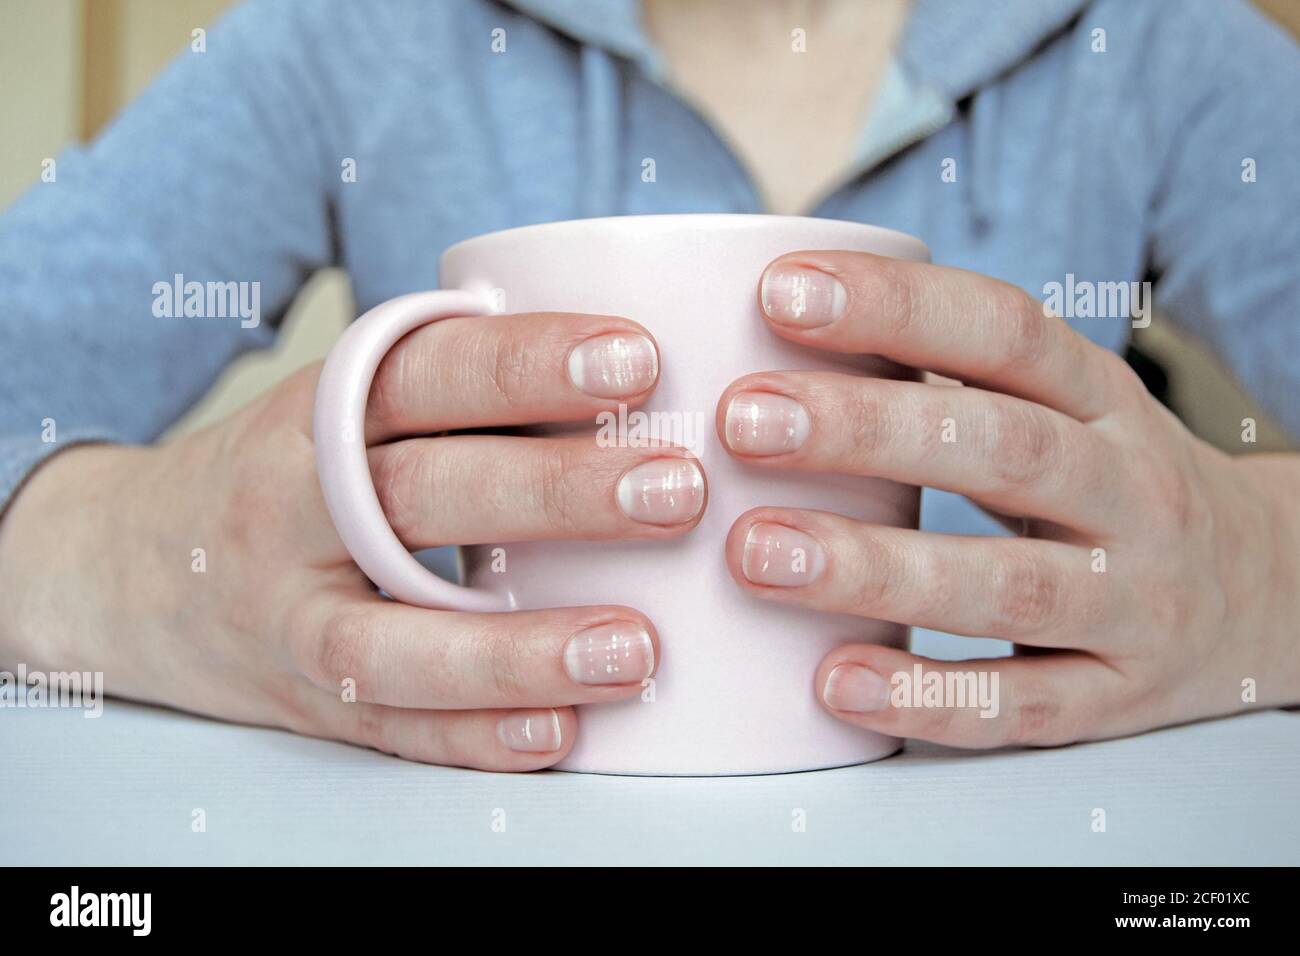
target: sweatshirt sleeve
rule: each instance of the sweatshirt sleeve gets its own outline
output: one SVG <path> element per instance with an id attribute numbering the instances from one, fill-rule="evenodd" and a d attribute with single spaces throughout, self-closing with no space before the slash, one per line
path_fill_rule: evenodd
<path id="1" fill-rule="evenodd" d="M 241 351 L 269 345 L 282 314 L 307 275 L 334 259 L 328 194 L 340 163 L 329 155 L 320 83 L 314 83 L 298 3 L 257 2 L 237 10 L 206 34 L 201 51 L 192 46 L 89 147 L 73 147 L 56 157 L 53 169 L 0 216 L 0 513 L 26 475 L 49 455 L 74 443 L 89 441 L 150 441 L 203 394 L 224 366 Z"/>
<path id="2" fill-rule="evenodd" d="M 1291 38 L 1245 3 L 1180 4 L 1151 42 L 1165 47 L 1159 62 L 1177 61 L 1177 68 L 1160 71 L 1158 82 L 1166 86 L 1154 101 L 1179 105 L 1164 116 L 1151 117 L 1168 147 L 1152 210 L 1150 244 L 1157 300 L 1163 310 L 1213 348 L 1247 389 L 1295 435 L 1300 437 L 1300 174 L 1300 49 Z"/>

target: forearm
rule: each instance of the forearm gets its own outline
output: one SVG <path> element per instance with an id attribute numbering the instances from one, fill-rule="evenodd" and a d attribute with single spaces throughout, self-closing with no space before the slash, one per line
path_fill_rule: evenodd
<path id="1" fill-rule="evenodd" d="M 1261 522 L 1244 547 L 1261 555 L 1261 561 L 1247 563 L 1253 572 L 1246 575 L 1242 585 L 1243 600 L 1257 608 L 1259 661 L 1257 673 L 1242 676 L 1256 678 L 1259 703 L 1286 706 L 1300 704 L 1300 453 L 1243 455 L 1233 460 L 1243 478 L 1243 493 L 1253 495 L 1260 504 Z"/>
<path id="2" fill-rule="evenodd" d="M 146 450 L 108 445 L 87 445 L 70 448 L 48 459 L 26 481 L 0 516 L 0 667 L 8 668 L 20 662 L 38 668 L 103 669 L 103 594 L 112 591 L 111 579 L 123 572 L 122 563 L 139 563 L 139 555 L 114 555 L 111 542 L 123 540 L 121 531 L 123 492 L 129 468 Z"/>

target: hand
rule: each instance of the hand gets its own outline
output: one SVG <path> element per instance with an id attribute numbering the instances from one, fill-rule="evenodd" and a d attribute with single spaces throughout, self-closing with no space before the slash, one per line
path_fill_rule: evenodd
<path id="1" fill-rule="evenodd" d="M 497 770 L 531 770 L 554 764 L 572 748 L 578 728 L 571 704 L 619 700 L 639 693 L 660 654 L 653 624 L 633 608 L 606 606 L 485 614 L 422 610 L 382 599 L 349 559 L 326 512 L 314 468 L 311 416 L 318 365 L 302 370 L 217 427 L 158 448 L 76 447 L 52 458 L 19 493 L 0 528 L 0 665 L 27 664 L 30 669 L 104 671 L 106 692 L 227 719 L 359 743 L 416 760 Z M 562 314 L 445 319 L 408 335 L 383 361 L 372 389 L 367 426 L 372 472 L 386 515 L 408 548 L 554 538 L 670 538 L 693 528 L 705 507 L 704 475 L 688 452 L 675 448 L 601 448 L 587 438 L 464 435 L 413 438 L 448 429 L 595 419 L 598 411 L 642 403 L 658 382 L 658 348 L 640 326 L 620 318 Z M 632 488 L 625 514 L 617 489 Z M 356 702 L 344 702 L 349 681 L 355 681 Z"/>
<path id="2" fill-rule="evenodd" d="M 753 466 L 868 475 L 965 494 L 1021 535 L 1014 538 L 958 536 L 872 526 L 829 513 L 765 507 L 739 517 L 728 536 L 726 560 L 739 586 L 763 599 L 1015 642 L 1025 652 L 1012 658 L 944 663 L 877 646 L 849 644 L 826 656 L 815 675 L 815 692 L 835 717 L 872 730 L 959 746 L 1050 745 L 1112 736 L 1257 707 L 1300 702 L 1300 472 L 1296 456 L 1228 457 L 1198 440 L 1154 400 L 1122 360 L 1088 341 L 1011 285 L 959 270 L 847 252 L 802 252 L 779 258 L 764 272 L 759 299 L 771 331 L 795 343 L 836 352 L 872 353 L 965 382 L 965 387 L 870 379 L 822 372 L 762 372 L 733 382 L 718 403 L 718 430 L 733 455 Z M 941 676 L 985 672 L 986 688 L 1001 690 L 997 710 L 947 696 L 938 707 L 898 705 L 919 700 L 908 683 L 917 664 Z M 783 557 L 803 546 L 802 572 Z"/>

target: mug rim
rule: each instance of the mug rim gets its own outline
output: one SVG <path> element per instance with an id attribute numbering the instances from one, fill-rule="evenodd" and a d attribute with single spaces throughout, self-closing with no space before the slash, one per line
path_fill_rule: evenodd
<path id="1" fill-rule="evenodd" d="M 459 241 L 446 248 L 441 255 L 443 259 L 452 254 L 461 255 L 482 245 L 493 244 L 540 232 L 570 233 L 603 228 L 626 229 L 651 225 L 656 233 L 663 234 L 689 226 L 719 229 L 755 229 L 778 225 L 815 224 L 823 228 L 842 229 L 846 235 L 855 234 L 860 242 L 899 243 L 907 250 L 901 255 L 923 262 L 930 261 L 930 250 L 926 243 L 911 234 L 890 228 L 852 220 L 759 213 L 668 213 L 664 214 L 641 214 L 561 220 L 515 226 L 476 235 Z"/>

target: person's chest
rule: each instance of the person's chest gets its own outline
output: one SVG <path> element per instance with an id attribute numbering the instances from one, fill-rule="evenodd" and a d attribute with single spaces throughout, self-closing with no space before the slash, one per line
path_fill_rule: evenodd
<path id="1" fill-rule="evenodd" d="M 766 206 L 755 178 L 709 122 L 674 93 L 618 57 L 565 44 L 539 25 L 513 29 L 509 58 L 470 57 L 435 72 L 433 63 L 353 92 L 368 103 L 382 102 L 401 86 L 402 110 L 354 109 L 359 125 L 337 149 L 349 156 L 364 142 L 358 181 L 335 191 L 340 258 L 351 274 L 358 304 L 362 309 L 397 294 L 436 285 L 438 257 L 447 246 L 475 234 L 531 223 L 597 216 L 695 212 L 762 213 Z M 976 270 L 1012 282 L 1039 298 L 1048 283 L 1143 275 L 1146 224 L 1143 195 L 1114 185 L 1134 179 L 1122 169 L 1132 156 L 1108 129 L 1092 127 L 1094 88 L 1081 82 L 1044 94 L 1042 77 L 1070 69 L 1048 61 L 1069 51 L 1045 50 L 1037 61 L 960 104 L 946 125 L 846 176 L 805 214 L 875 223 L 915 234 L 929 244 L 935 262 Z M 1080 318 L 1075 326 L 1109 348 L 1120 348 L 1128 331 L 1122 320 Z"/>
<path id="2" fill-rule="evenodd" d="M 771 0 L 757 5 L 746 0 L 642 0 L 644 28 L 664 69 L 664 83 L 715 127 L 752 180 L 767 213 L 802 214 L 815 206 L 843 177 L 855 158 L 865 124 L 906 19 L 910 0 Z"/>

